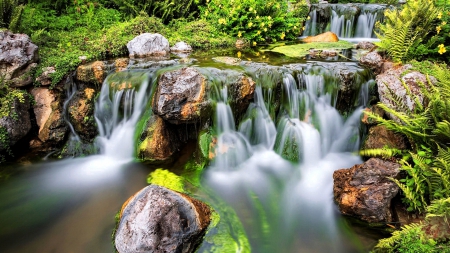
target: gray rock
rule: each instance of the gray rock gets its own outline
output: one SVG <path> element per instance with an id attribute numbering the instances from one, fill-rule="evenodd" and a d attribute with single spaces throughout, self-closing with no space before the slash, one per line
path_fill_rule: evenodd
<path id="1" fill-rule="evenodd" d="M 14 99 L 11 106 L 11 110 L 8 116 L 0 118 L 0 127 L 5 128 L 8 134 L 9 142 L 9 146 L 12 147 L 25 138 L 32 128 L 31 123 L 29 110 L 30 108 L 30 101 L 28 96 L 24 96 L 24 98 L 22 102 L 17 98 Z M 4 152 L 7 148 L 0 144 L 0 152 Z"/>
<path id="2" fill-rule="evenodd" d="M 195 248 L 200 242 L 210 221 L 210 209 L 205 204 L 186 195 L 155 185 L 150 185 L 139 192 L 128 201 L 123 209 L 115 238 L 115 246 L 119 253 L 152 252 L 156 253 L 175 252 L 180 252 L 187 253 L 194 252 Z"/>
<path id="3" fill-rule="evenodd" d="M 334 190 L 334 198 L 340 210 L 343 214 L 355 217 L 368 222 L 389 222 L 393 221 L 393 216 L 391 212 L 391 201 L 397 195 L 399 188 L 396 184 L 388 179 L 388 177 L 397 178 L 400 172 L 400 164 L 385 161 L 377 158 L 372 158 L 362 164 L 356 165 L 349 169 L 343 169 L 335 171 L 333 175 L 334 183 L 333 192 Z"/>
<path id="4" fill-rule="evenodd" d="M 360 58 L 359 63 L 363 66 L 370 68 L 375 74 L 379 74 L 382 70 L 383 62 L 384 62 L 382 57 L 376 52 L 374 51 L 375 52 L 370 52 L 364 55 Z"/>
<path id="5" fill-rule="evenodd" d="M 356 49 L 360 49 L 369 50 L 373 49 L 376 46 L 372 43 L 367 41 L 360 41 L 362 42 L 358 42 L 357 46 L 356 44 Z"/>
<path id="6" fill-rule="evenodd" d="M 178 42 L 172 47 L 170 49 L 171 52 L 190 52 L 192 51 L 192 47 L 183 41 L 179 42 Z"/>
<path id="7" fill-rule="evenodd" d="M 127 43 L 127 47 L 129 52 L 130 57 L 140 57 L 155 56 L 164 57 L 169 55 L 169 50 L 170 50 L 168 41 L 165 37 L 160 34 L 155 33 L 155 34 L 148 33 L 144 33 L 136 37 Z"/>
<path id="8" fill-rule="evenodd" d="M 207 82 L 204 76 L 194 68 L 190 67 L 180 69 L 166 72 L 160 76 L 156 93 L 153 100 L 153 112 L 157 115 L 173 124 L 196 123 L 202 118 L 209 118 L 211 114 L 211 103 L 207 97 L 208 91 Z"/>
<path id="9" fill-rule="evenodd" d="M 2 31 L 0 34 L 0 73 L 6 81 L 12 80 L 12 86 L 23 86 L 31 83 L 29 71 L 30 71 L 30 64 L 37 62 L 38 58 L 38 47 L 32 43 L 28 35 L 24 34 L 14 34 L 9 31 Z"/>
<path id="10" fill-rule="evenodd" d="M 31 92 L 35 102 L 33 107 L 36 118 L 36 121 L 39 128 L 39 133 L 42 131 L 45 124 L 49 118 L 52 112 L 51 104 L 56 100 L 55 96 L 52 91 L 47 88 L 40 87 L 38 88 L 34 88 Z"/>

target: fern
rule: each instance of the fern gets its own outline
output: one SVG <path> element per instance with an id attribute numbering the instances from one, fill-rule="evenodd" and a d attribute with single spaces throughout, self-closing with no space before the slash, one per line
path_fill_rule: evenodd
<path id="1" fill-rule="evenodd" d="M 385 239 L 381 239 L 375 247 L 373 252 L 395 252 L 395 244 L 399 242 L 408 234 L 419 234 L 422 227 L 422 224 L 418 223 L 413 223 L 408 225 L 404 225 L 401 230 L 395 231 L 393 232 L 391 237 Z"/>
<path id="2" fill-rule="evenodd" d="M 385 159 L 400 155 L 404 154 L 403 153 L 402 150 L 397 149 L 393 148 L 384 147 L 380 149 L 370 149 L 360 150 L 359 154 L 362 156 L 377 157 L 381 157 Z"/>

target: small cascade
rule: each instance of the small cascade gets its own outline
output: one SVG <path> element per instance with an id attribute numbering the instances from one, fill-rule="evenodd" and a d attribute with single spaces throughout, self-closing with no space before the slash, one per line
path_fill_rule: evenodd
<path id="1" fill-rule="evenodd" d="M 255 100 L 249 107 L 237 131 L 235 128 L 227 100 L 218 101 L 216 108 L 216 130 L 219 135 L 216 150 L 216 156 L 203 181 L 235 209 L 245 228 L 254 252 L 358 252 L 358 247 L 353 244 L 351 238 L 344 237 L 346 229 L 338 217 L 332 199 L 332 174 L 334 170 L 353 166 L 360 161 L 360 157 L 351 153 L 359 149 L 359 123 L 362 110 L 358 108 L 345 120 L 335 108 L 337 93 L 336 80 L 325 67 L 307 65 L 297 74 L 288 71 L 281 73 L 282 91 L 282 109 L 276 118 L 270 117 L 272 88 L 267 85 L 267 80 L 275 81 L 281 72 L 272 73 L 268 69 L 264 75 L 261 71 L 254 75 L 257 86 L 255 90 Z"/>
<path id="2" fill-rule="evenodd" d="M 386 5 L 372 4 L 326 4 L 318 5 L 317 4 L 311 6 L 309 17 L 305 25 L 305 30 L 302 36 L 313 36 L 328 31 L 330 31 L 338 35 L 339 37 L 348 39 L 353 38 L 365 39 L 376 38 L 374 31 L 376 22 L 382 22 L 384 17 L 383 11 L 388 7 Z"/>

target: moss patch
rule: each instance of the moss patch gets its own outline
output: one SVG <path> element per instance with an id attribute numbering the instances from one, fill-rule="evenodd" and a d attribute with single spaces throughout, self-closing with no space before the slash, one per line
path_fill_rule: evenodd
<path id="1" fill-rule="evenodd" d="M 162 186 L 172 190 L 184 193 L 185 192 L 184 187 L 184 179 L 181 177 L 167 170 L 162 169 L 158 169 L 151 173 L 147 179 L 147 183 Z"/>
<path id="2" fill-rule="evenodd" d="M 349 49 L 353 47 L 352 43 L 345 41 L 340 41 L 336 42 L 326 42 L 306 43 L 276 47 L 268 51 L 280 53 L 290 57 L 300 58 L 305 56 L 309 54 L 309 49 L 328 50 L 336 50 Z"/>

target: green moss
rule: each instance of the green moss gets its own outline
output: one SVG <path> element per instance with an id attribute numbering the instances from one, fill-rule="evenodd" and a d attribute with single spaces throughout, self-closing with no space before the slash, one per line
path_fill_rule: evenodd
<path id="1" fill-rule="evenodd" d="M 149 177 L 147 179 L 147 183 L 162 186 L 175 191 L 181 192 L 185 192 L 184 187 L 184 179 L 181 177 L 167 170 L 161 169 L 156 169 L 154 172 L 150 173 Z"/>
<path id="2" fill-rule="evenodd" d="M 290 57 L 300 58 L 305 56 L 309 54 L 309 50 L 312 49 L 325 50 L 323 49 L 330 50 L 336 50 L 349 49 L 353 47 L 352 43 L 345 41 L 340 41 L 336 42 L 324 42 L 306 43 L 291 45 L 276 47 L 269 51 L 280 53 Z"/>

